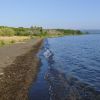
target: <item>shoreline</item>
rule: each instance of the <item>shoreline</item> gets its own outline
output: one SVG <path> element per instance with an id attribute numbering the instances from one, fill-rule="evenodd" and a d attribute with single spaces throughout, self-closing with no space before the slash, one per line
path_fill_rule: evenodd
<path id="1" fill-rule="evenodd" d="M 37 58 L 37 54 L 40 49 L 42 45 L 43 39 L 39 39 L 34 43 L 33 41 L 33 45 L 29 46 L 31 48 L 26 51 L 28 52 L 23 52 L 25 53 L 16 57 L 12 64 L 8 65 L 8 66 L 3 68 L 3 74 L 0 74 L 0 100 L 28 100 L 28 90 L 31 84 L 35 79 L 39 68 L 39 59 Z"/>

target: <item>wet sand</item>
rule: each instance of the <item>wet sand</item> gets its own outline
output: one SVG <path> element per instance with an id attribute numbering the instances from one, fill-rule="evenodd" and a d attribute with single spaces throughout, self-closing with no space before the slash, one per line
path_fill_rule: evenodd
<path id="1" fill-rule="evenodd" d="M 38 52 L 42 44 L 43 39 L 40 39 L 36 40 L 31 40 L 25 43 L 21 43 L 12 45 L 11 46 L 7 46 L 0 48 L 0 100 L 28 100 L 28 90 L 32 82 L 33 81 L 35 80 L 39 67 L 39 60 L 36 55 Z"/>

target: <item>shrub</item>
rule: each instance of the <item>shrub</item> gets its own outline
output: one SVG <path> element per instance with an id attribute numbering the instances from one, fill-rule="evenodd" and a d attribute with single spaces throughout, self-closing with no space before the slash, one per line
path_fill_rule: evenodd
<path id="1" fill-rule="evenodd" d="M 10 43 L 13 44 L 15 43 L 15 40 L 11 40 Z"/>
<path id="2" fill-rule="evenodd" d="M 0 36 L 14 36 L 15 35 L 15 31 L 13 29 L 9 28 L 1 28 L 0 31 Z"/>
<path id="3" fill-rule="evenodd" d="M 6 43 L 2 40 L 0 40 L 0 46 L 6 45 L 4 44 Z"/>

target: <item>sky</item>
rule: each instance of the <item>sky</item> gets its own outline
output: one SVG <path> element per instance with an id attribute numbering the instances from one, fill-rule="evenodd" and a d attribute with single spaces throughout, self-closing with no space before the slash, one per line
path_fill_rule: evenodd
<path id="1" fill-rule="evenodd" d="M 54 28 L 79 29 L 100 29 L 100 0 L 0 0 L 0 26 L 2 25 L 7 26 L 11 26 L 18 27 L 22 26 L 25 27 L 29 27 L 33 25 L 34 26 L 41 26 L 45 28 Z"/>

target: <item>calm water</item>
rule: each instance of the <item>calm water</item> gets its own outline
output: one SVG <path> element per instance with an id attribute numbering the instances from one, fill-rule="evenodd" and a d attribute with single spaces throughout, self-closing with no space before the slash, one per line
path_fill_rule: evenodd
<path id="1" fill-rule="evenodd" d="M 100 35 L 98 34 L 94 34 L 96 35 L 89 35 L 73 36 L 69 36 L 57 38 L 50 38 L 45 40 L 44 42 L 44 46 L 41 53 L 40 53 L 42 56 L 43 57 L 41 63 L 42 61 L 41 69 L 36 82 L 34 86 L 34 83 L 31 89 L 31 96 L 30 94 L 31 99 L 29 100 L 100 100 Z M 42 93 L 48 98 L 44 99 L 34 99 L 35 96 L 32 97 L 32 95 L 39 95 L 39 93 Z M 43 92 L 37 90 L 41 88 L 45 90 Z M 40 84 L 37 84 L 39 80 Z M 41 55 L 40 58 L 41 60 Z M 41 77 L 42 74 L 42 79 Z M 35 88 L 37 87 L 38 89 Z"/>

